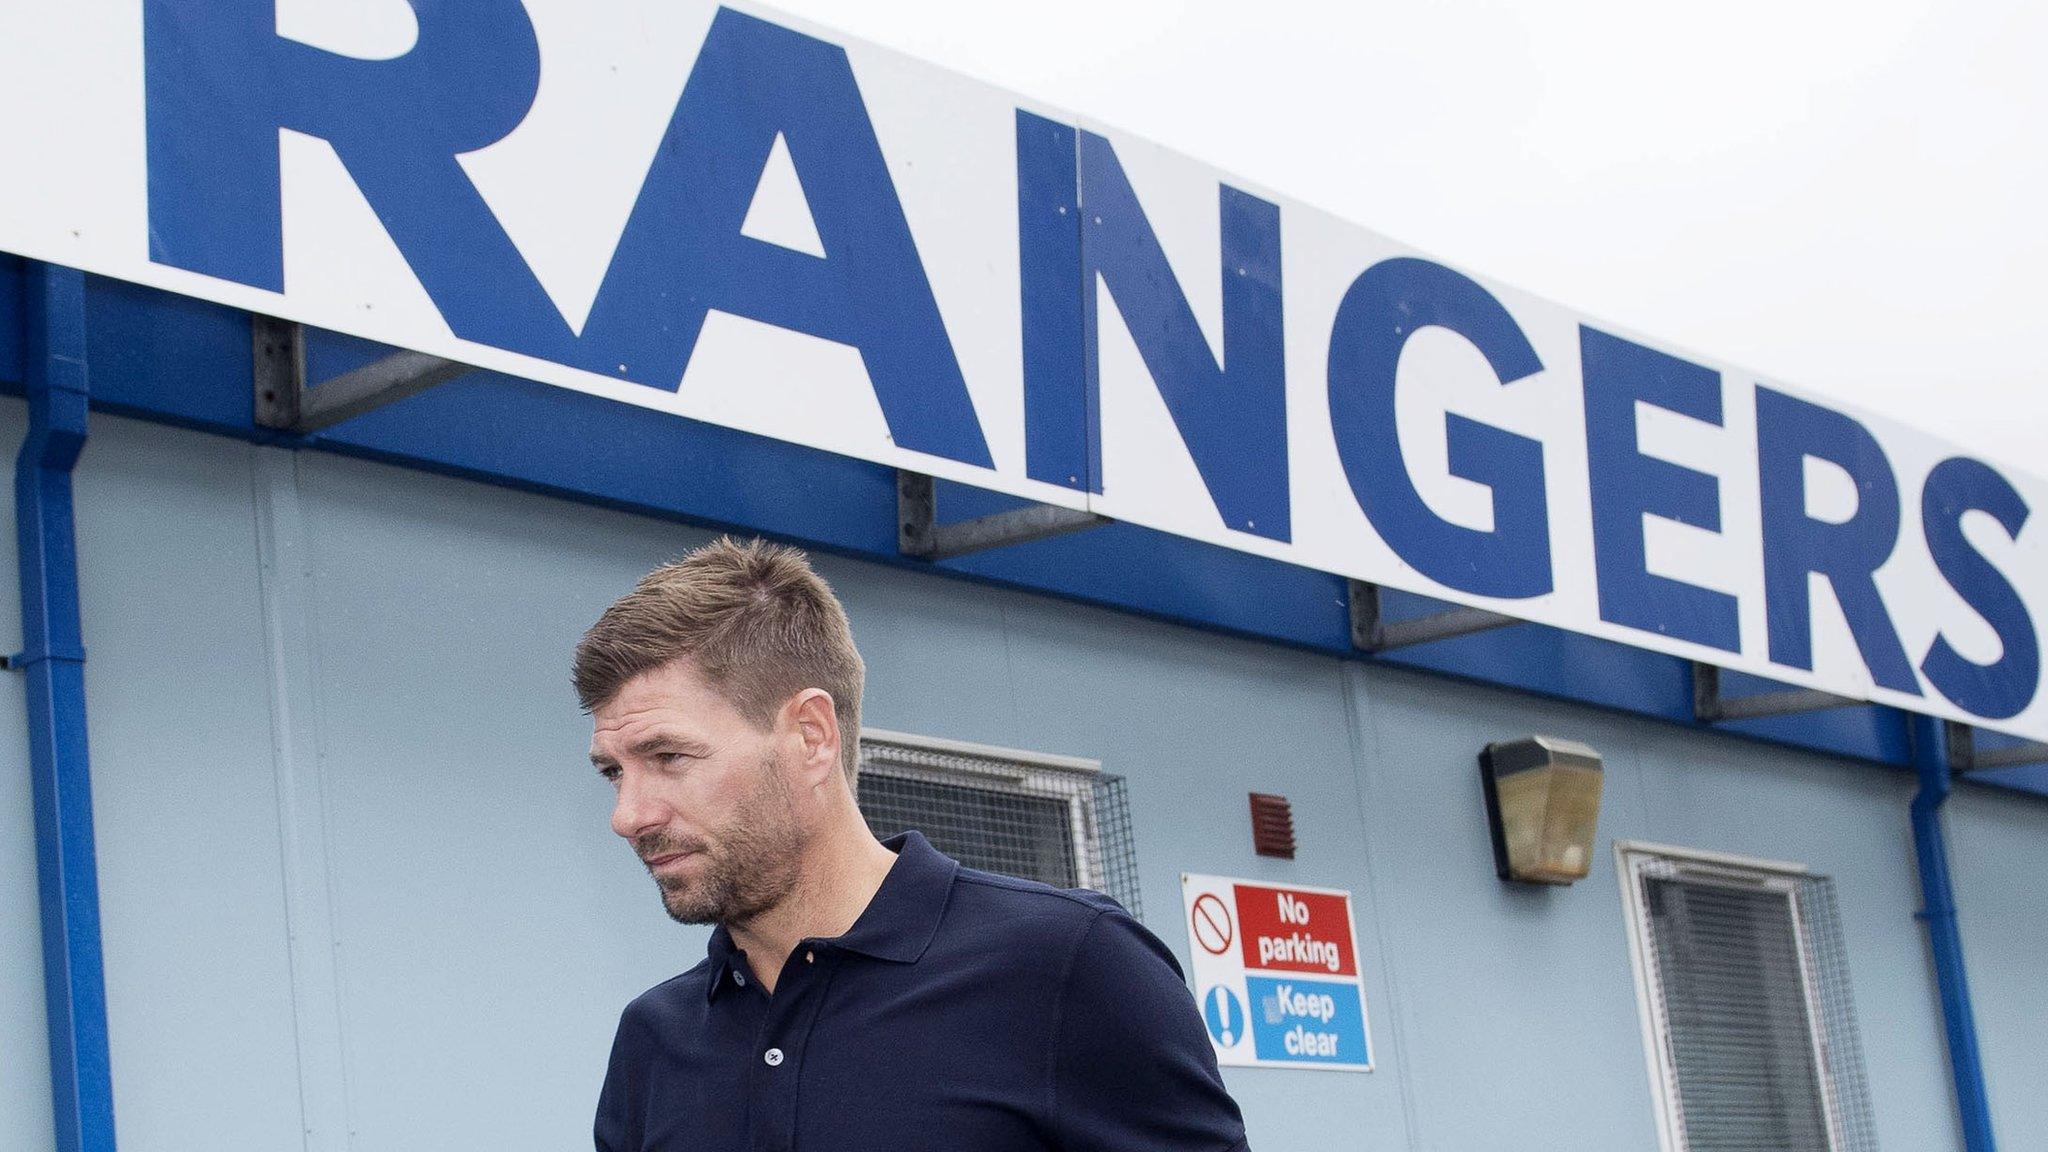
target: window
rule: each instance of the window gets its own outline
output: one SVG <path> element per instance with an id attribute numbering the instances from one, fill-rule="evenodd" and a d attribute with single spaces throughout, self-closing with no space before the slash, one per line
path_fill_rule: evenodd
<path id="1" fill-rule="evenodd" d="M 1666 1152 L 1730 1152 L 1765 1148 L 1785 1152 L 1863 1152 L 1876 1147 L 1831 881 L 1790 865 L 1645 845 L 1621 844 L 1617 852 L 1662 1144 Z"/>
<path id="2" fill-rule="evenodd" d="M 1122 778 L 1102 772 L 1095 761 L 1032 753 L 867 729 L 862 732 L 858 804 L 874 833 L 884 838 L 915 827 L 943 852 L 968 866 L 1065 887 L 1092 888 L 1114 897 L 1135 915 L 1141 914 L 1127 800 Z"/>

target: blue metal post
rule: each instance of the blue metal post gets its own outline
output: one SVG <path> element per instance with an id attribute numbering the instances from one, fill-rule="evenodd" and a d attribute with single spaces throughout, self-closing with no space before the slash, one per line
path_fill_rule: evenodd
<path id="1" fill-rule="evenodd" d="M 30 423 L 17 460 L 15 484 L 24 650 L 9 661 L 25 673 L 56 1149 L 60 1152 L 114 1152 L 115 1140 L 89 767 L 71 474 L 87 438 L 87 380 L 83 273 L 51 265 L 31 264 L 25 275 L 24 383 Z"/>
<path id="2" fill-rule="evenodd" d="M 1911 804 L 1912 827 L 1923 896 L 1922 918 L 1926 924 L 1947 1035 L 1947 1047 L 1966 1152 L 1994 1152 L 1995 1144 L 1948 866 L 1948 858 L 1940 812 L 1951 790 L 1951 773 L 1943 720 L 1919 714 L 1912 716 L 1913 751 L 1920 787 Z"/>

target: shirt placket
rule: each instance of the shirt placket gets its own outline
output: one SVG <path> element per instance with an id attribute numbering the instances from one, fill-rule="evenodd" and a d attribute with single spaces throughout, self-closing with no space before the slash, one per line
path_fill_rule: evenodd
<path id="1" fill-rule="evenodd" d="M 750 1071 L 749 1152 L 797 1152 L 795 1132 L 798 1095 L 806 1050 L 835 963 L 830 950 L 814 941 L 802 941 L 783 970 L 760 1026 Z"/>

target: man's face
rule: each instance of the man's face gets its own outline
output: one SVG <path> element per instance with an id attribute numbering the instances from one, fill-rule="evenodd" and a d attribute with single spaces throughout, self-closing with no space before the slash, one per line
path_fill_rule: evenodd
<path id="1" fill-rule="evenodd" d="M 669 915 L 682 923 L 745 922 L 779 903 L 794 887 L 809 831 L 794 802 L 790 766 L 790 733 L 757 728 L 700 677 L 688 659 L 680 659 L 634 677 L 613 699 L 593 712 L 592 761 L 617 789 L 611 828 L 630 843 L 656 881 Z"/>

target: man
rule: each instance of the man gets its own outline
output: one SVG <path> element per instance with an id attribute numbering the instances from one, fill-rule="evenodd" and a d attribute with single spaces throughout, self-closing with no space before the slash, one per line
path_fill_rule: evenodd
<path id="1" fill-rule="evenodd" d="M 590 759 L 617 790 L 612 826 L 645 862 L 673 919 L 716 927 L 704 962 L 633 1000 L 621 1018 L 594 1126 L 599 1152 L 1020 1152 L 1040 1149 L 1229 1152 L 1246 1148 L 1240 1113 L 1221 1085 L 1211 1047 L 1172 954 L 1110 898 L 964 869 L 913 832 L 878 843 L 855 805 L 863 667 L 840 604 L 798 551 L 724 539 L 655 570 L 603 614 L 576 648 L 573 682 L 595 724 Z"/>

